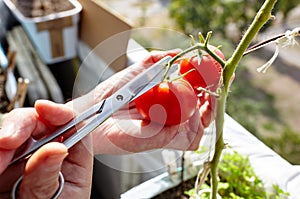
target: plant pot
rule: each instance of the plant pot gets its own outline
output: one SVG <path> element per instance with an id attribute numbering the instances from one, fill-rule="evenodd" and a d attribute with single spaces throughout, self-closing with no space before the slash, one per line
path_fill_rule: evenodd
<path id="1" fill-rule="evenodd" d="M 81 4 L 75 0 L 69 0 L 73 8 L 68 10 L 49 14 L 44 16 L 36 17 L 28 17 L 23 15 L 23 14 L 11 0 L 4 0 L 4 1 L 8 8 L 9 8 L 25 30 L 43 61 L 48 64 L 50 64 L 74 58 L 77 54 L 78 32 L 79 13 L 81 12 L 82 8 Z"/>
<path id="2" fill-rule="evenodd" d="M 286 198 L 290 195 L 274 184 L 274 189 L 267 189 L 255 173 L 247 157 L 242 156 L 236 152 L 232 151 L 226 155 L 220 168 L 219 177 L 219 190 L 216 196 L 217 199 L 224 198 Z M 195 177 L 196 173 L 185 172 L 184 182 L 181 182 L 180 178 L 175 178 L 169 173 L 164 173 L 141 184 L 133 188 L 121 195 L 121 199 L 144 198 L 160 199 L 169 198 L 179 198 L 183 199 L 194 198 L 210 198 L 211 190 L 210 185 L 210 179 L 207 179 L 205 184 L 199 189 L 195 190 L 195 182 L 198 182 L 198 178 Z M 180 167 L 176 173 L 180 173 Z"/>
<path id="3" fill-rule="evenodd" d="M 153 178 L 145 182 L 144 182 L 122 194 L 120 198 L 123 199 L 128 199 L 137 198 L 135 199 L 142 198 L 153 198 L 164 192 L 173 188 L 179 185 L 180 184 L 180 180 L 179 178 L 175 179 L 172 180 L 168 172 L 166 172 Z M 192 178 L 196 176 L 195 172 L 194 174 L 189 175 L 185 175 L 185 180 L 191 179 Z"/>
<path id="4" fill-rule="evenodd" d="M 177 190 L 178 186 L 180 186 L 182 177 L 182 166 L 180 161 L 179 163 L 176 156 L 175 160 L 171 153 L 180 153 L 179 151 L 173 150 L 163 150 L 169 153 L 162 153 L 162 154 L 166 167 L 167 172 L 165 172 L 146 181 L 121 194 L 120 199 L 131 199 L 150 198 L 154 198 L 166 192 L 171 193 L 168 198 L 174 198 L 173 195 L 176 195 Z M 209 159 L 213 153 L 215 147 L 210 144 L 215 141 L 215 135 L 214 122 L 206 129 L 200 142 L 199 152 L 186 151 L 184 155 L 185 159 L 184 164 L 184 175 L 185 187 L 189 187 L 191 184 L 193 185 L 199 169 L 203 168 L 203 163 Z"/>
<path id="5" fill-rule="evenodd" d="M 248 179 L 253 183 L 254 178 L 246 176 L 242 178 L 234 176 L 232 170 L 238 168 L 234 171 L 241 171 L 242 174 L 251 174 L 255 173 L 262 183 L 258 181 L 252 187 L 260 189 L 262 184 L 265 189 L 264 189 L 268 194 L 272 194 L 276 193 L 281 196 L 277 198 L 287 198 L 286 192 L 290 193 L 290 198 L 299 198 L 299 188 L 298 190 L 300 179 L 300 170 L 299 166 L 294 166 L 290 164 L 256 138 L 229 116 L 225 115 L 224 138 L 226 144 L 227 142 L 227 147 L 222 153 L 235 151 L 245 157 L 240 159 L 237 155 L 233 158 L 227 156 L 226 160 L 239 160 L 238 162 L 243 164 L 236 167 L 231 162 L 227 162 L 231 167 L 223 165 L 223 168 L 228 168 L 226 169 L 232 173 L 229 175 L 223 172 L 223 176 L 234 177 L 231 179 Z M 169 193 L 167 198 L 171 198 L 170 193 L 174 192 L 176 186 L 180 184 L 180 178 L 175 179 L 166 172 L 134 187 L 121 194 L 121 199 L 148 198 L 156 198 L 166 191 Z M 196 180 L 195 178 L 196 174 L 192 175 L 185 174 L 185 180 L 189 178 L 191 182 L 195 184 Z M 246 187 L 239 183 L 227 181 L 231 185 L 237 185 L 240 187 Z M 253 171 L 248 170 L 245 173 L 245 168 L 250 168 L 249 166 L 243 167 L 246 163 L 252 167 Z M 197 163 L 193 162 L 197 169 L 202 168 L 199 164 L 204 161 Z M 252 189 L 250 193 L 259 193 L 253 189 Z M 249 162 L 243 159 L 246 157 L 249 158 Z M 277 191 L 274 189 L 274 185 L 278 186 Z M 224 182 L 225 178 L 219 178 Z M 185 186 L 190 183 L 184 182 Z M 224 190 L 227 187 L 222 186 Z M 224 156 L 221 157 L 224 161 Z M 222 170 L 219 170 L 220 175 Z"/>

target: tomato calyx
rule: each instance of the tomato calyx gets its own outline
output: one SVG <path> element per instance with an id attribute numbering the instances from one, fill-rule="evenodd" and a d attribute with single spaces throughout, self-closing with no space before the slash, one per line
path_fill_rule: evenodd
<path id="1" fill-rule="evenodd" d="M 198 94 L 197 95 L 198 97 L 202 97 L 203 93 L 207 93 L 212 96 L 217 98 L 221 97 L 220 96 L 217 91 L 213 92 L 215 91 L 209 91 L 211 90 L 201 87 L 197 87 L 199 88 L 196 88 Z"/>
<path id="2" fill-rule="evenodd" d="M 210 54 L 206 53 L 202 53 L 201 59 L 198 55 L 194 55 L 181 59 L 180 64 L 180 68 L 179 70 L 181 74 L 187 74 L 183 77 L 192 85 L 196 92 L 202 91 L 206 91 L 213 94 L 220 86 L 221 79 L 223 70 L 222 65 L 217 62 Z M 225 60 L 223 53 L 217 48 L 213 46 L 209 48 L 221 58 Z M 191 69 L 195 69 L 193 72 Z M 192 72 L 186 73 L 188 71 Z"/>
<path id="3" fill-rule="evenodd" d="M 214 97 L 218 97 L 217 89 L 219 88 L 223 71 L 224 62 L 225 58 L 222 52 L 217 48 L 206 43 L 199 43 L 174 56 L 168 63 L 166 67 L 166 72 L 162 82 L 145 93 L 135 100 L 135 104 L 137 109 L 144 121 L 153 122 L 167 126 L 180 124 L 188 120 L 195 112 L 199 104 L 204 103 L 205 97 L 204 92 Z M 174 73 L 167 77 L 168 72 L 175 63 L 179 65 L 177 73 Z M 193 54 L 189 57 L 186 57 L 186 53 L 198 50 L 197 55 Z"/>

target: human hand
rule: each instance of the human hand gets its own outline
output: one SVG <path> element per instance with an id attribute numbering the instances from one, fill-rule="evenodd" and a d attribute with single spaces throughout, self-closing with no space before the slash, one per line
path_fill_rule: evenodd
<path id="1" fill-rule="evenodd" d="M 61 170 L 67 182 L 62 193 L 62 198 L 76 197 L 81 198 L 86 197 L 90 194 L 91 183 L 93 154 L 92 147 L 94 144 L 95 153 L 122 154 L 134 152 L 138 152 L 158 148 L 189 149 L 197 149 L 205 127 L 207 127 L 213 118 L 213 105 L 210 99 L 209 95 L 205 94 L 194 115 L 185 123 L 178 125 L 165 127 L 155 123 L 150 123 L 146 124 L 138 113 L 133 104 L 117 112 L 114 116 L 110 118 L 92 133 L 93 144 L 90 135 L 68 151 L 63 144 L 56 142 L 49 143 L 42 147 L 28 159 L 27 163 L 23 162 L 15 165 L 8 166 L 16 150 L 31 136 L 38 139 L 43 136 L 45 132 L 50 132 L 62 125 L 74 117 L 73 112 L 68 106 L 72 106 L 76 111 L 80 112 L 95 103 L 109 96 L 119 88 L 128 82 L 143 70 L 167 55 L 175 56 L 180 51 L 176 51 L 160 52 L 153 53 L 143 61 L 142 65 L 136 65 L 127 68 L 96 87 L 94 91 L 82 97 L 67 103 L 67 106 L 53 103 L 44 100 L 36 102 L 35 108 L 31 108 L 17 109 L 9 113 L 0 132 L 0 193 L 1 198 L 8 198 L 13 184 L 20 175 L 25 175 L 19 190 L 20 197 L 25 197 L 32 198 L 41 196 L 46 197 L 51 197 L 57 189 L 59 172 Z"/>
<path id="2" fill-rule="evenodd" d="M 65 184 L 60 198 L 88 198 L 91 189 L 91 185 L 93 158 L 92 143 L 90 135 L 84 139 L 69 150 L 61 143 L 57 142 L 52 142 L 45 145 L 38 150 L 29 158 L 27 162 L 23 161 L 9 166 L 9 164 L 16 150 L 31 136 L 36 139 L 45 135 L 45 132 L 50 132 L 62 125 L 74 117 L 73 112 L 69 107 L 44 100 L 36 101 L 35 108 L 26 108 L 16 109 L 9 113 L 6 118 L 0 131 L 0 198 L 10 198 L 10 194 L 13 185 L 20 175 L 24 175 L 18 192 L 19 198 L 51 198 L 55 193 L 59 186 L 59 172 L 61 171 L 65 179 Z"/>
<path id="3" fill-rule="evenodd" d="M 120 110 L 107 120 L 92 133 L 95 154 L 124 154 L 137 152 L 159 148 L 168 148 L 184 150 L 194 150 L 198 148 L 200 140 L 203 134 L 204 128 L 208 126 L 214 117 L 213 106 L 211 98 L 208 94 L 204 94 L 202 100 L 194 114 L 189 120 L 179 125 L 169 126 L 164 126 L 153 122 L 149 123 L 144 122 L 137 111 L 133 103 Z M 174 50 L 170 51 L 155 51 L 143 60 L 142 64 L 136 64 L 125 69 L 100 84 L 91 92 L 86 95 L 71 102 L 68 104 L 79 112 L 96 103 L 108 97 L 113 93 L 132 79 L 138 74 L 167 55 L 174 56 L 180 52 L 180 50 Z"/>

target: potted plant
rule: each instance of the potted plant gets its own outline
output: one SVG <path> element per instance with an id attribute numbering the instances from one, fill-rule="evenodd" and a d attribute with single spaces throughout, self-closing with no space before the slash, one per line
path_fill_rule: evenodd
<path id="1" fill-rule="evenodd" d="M 286 181 L 289 177 L 285 170 L 293 170 L 293 166 L 287 162 L 244 128 L 229 116 L 225 115 L 224 140 L 228 144 L 226 148 L 222 153 L 222 157 L 219 166 L 220 185 L 218 194 L 224 198 L 230 194 L 244 198 L 249 198 L 249 192 L 241 193 L 241 190 L 251 190 L 251 194 L 255 194 L 255 198 L 285 198 L 289 196 L 286 185 Z M 198 175 L 200 176 L 203 169 L 207 167 L 207 164 L 211 159 L 210 155 L 214 153 L 210 145 L 214 143 L 213 123 L 206 131 L 200 143 L 200 148 L 196 151 L 188 151 L 184 152 L 184 170 L 180 161 L 175 165 L 176 169 L 167 169 L 167 171 L 132 188 L 121 195 L 121 199 L 145 198 L 185 198 L 196 198 L 195 187 L 200 184 Z M 198 196 L 207 198 L 211 190 L 209 177 L 204 179 L 202 186 L 198 187 Z M 167 168 L 174 168 L 174 161 L 169 161 L 165 163 Z"/>
<path id="2" fill-rule="evenodd" d="M 204 88 L 199 88 L 200 91 L 208 93 L 216 97 L 216 105 L 217 105 L 215 122 L 216 134 L 216 141 L 214 147 L 213 157 L 206 162 L 205 163 L 200 172 L 196 181 L 198 182 L 195 189 L 200 190 L 209 175 L 210 194 L 210 198 L 215 199 L 219 197 L 219 191 L 224 188 L 224 184 L 220 183 L 219 179 L 220 179 L 222 164 L 220 166 L 220 161 L 223 154 L 223 150 L 226 146 L 224 139 L 224 127 L 226 103 L 230 90 L 230 86 L 236 70 L 237 66 L 244 55 L 270 43 L 276 43 L 276 50 L 272 58 L 264 65 L 258 68 L 258 71 L 265 73 L 266 71 L 275 60 L 279 52 L 280 46 L 294 44 L 295 37 L 300 35 L 298 28 L 287 32 L 279 37 L 275 37 L 267 40 L 249 49 L 248 47 L 258 32 L 265 24 L 269 20 L 273 18 L 271 14 L 273 8 L 277 0 L 266 0 L 255 17 L 252 23 L 247 30 L 230 58 L 226 61 L 216 53 L 210 49 L 210 42 L 211 32 L 208 33 L 205 38 L 200 32 L 199 37 L 199 42 L 193 41 L 191 47 L 184 50 L 176 56 L 169 62 L 168 67 L 172 67 L 172 63 L 176 62 L 180 58 L 192 51 L 198 51 L 198 57 L 202 58 L 203 52 L 211 56 L 222 68 L 221 76 L 219 86 L 216 91 L 211 91 Z M 278 194 L 282 197 L 287 194 L 275 185 L 274 187 Z M 260 184 L 260 180 L 256 178 L 250 169 L 251 176 L 257 184 L 256 185 Z M 241 158 L 235 152 L 235 156 L 230 158 L 237 159 L 241 159 L 246 162 L 247 159 Z M 199 192 L 197 191 L 195 196 L 199 198 Z M 248 189 L 248 187 L 242 186 L 242 188 Z M 251 168 L 248 164 L 246 168 Z M 228 183 L 226 187 L 230 187 Z"/>
<path id="3" fill-rule="evenodd" d="M 217 194 L 217 198 L 229 199 L 232 198 L 259 198 L 264 199 L 279 198 L 281 199 L 289 197 L 289 193 L 283 191 L 278 185 L 274 184 L 272 185 L 272 189 L 266 189 L 263 182 L 255 173 L 247 156 L 242 155 L 233 150 L 225 152 L 219 165 L 219 189 Z M 155 199 L 176 198 L 187 199 L 189 198 L 194 199 L 198 198 L 209 199 L 211 192 L 210 179 L 208 177 L 196 194 L 195 187 L 195 183 L 197 180 L 197 175 L 191 178 L 189 177 L 183 181 L 174 181 L 171 186 L 171 182 L 168 188 L 164 191 L 152 189 L 160 183 L 162 184 L 167 182 L 166 176 L 163 174 L 160 176 L 150 180 L 135 188 L 129 192 L 121 195 L 121 199 L 132 198 L 141 198 L 145 197 Z"/>

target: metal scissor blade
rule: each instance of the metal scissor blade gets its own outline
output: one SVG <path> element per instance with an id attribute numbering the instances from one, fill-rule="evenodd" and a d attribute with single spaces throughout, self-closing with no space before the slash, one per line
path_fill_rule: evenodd
<path id="1" fill-rule="evenodd" d="M 70 121 L 65 124 L 54 132 L 48 136 L 44 138 L 37 141 L 32 138 L 29 139 L 25 148 L 23 151 L 16 154 L 15 155 L 10 163 L 11 164 L 13 164 L 18 161 L 24 158 L 28 157 L 33 153 L 39 148 L 45 144 L 51 141 L 52 141 L 65 133 L 75 126 L 82 122 L 82 121 L 87 119 L 95 115 L 102 107 L 104 103 L 103 101 L 100 102 L 94 105 Z"/>
<path id="2" fill-rule="evenodd" d="M 83 121 L 92 117 L 91 121 L 80 129 L 66 140 L 65 139 L 64 144 L 69 148 L 74 145 L 100 125 L 114 113 L 124 106 L 126 104 L 153 87 L 162 81 L 163 76 L 165 73 L 166 65 L 171 58 L 170 56 L 164 58 L 137 76 L 131 81 L 123 87 L 106 99 L 99 102 L 80 114 L 72 120 L 67 123 L 55 132 L 48 136 L 38 141 L 32 140 L 28 144 L 25 150 L 21 153 L 16 155 L 11 162 L 11 164 L 19 160 L 29 156 L 39 148 L 43 145 L 53 140 L 66 132 Z"/>
<path id="3" fill-rule="evenodd" d="M 126 104 L 130 102 L 137 97 L 149 90 L 153 87 L 161 82 L 166 69 L 166 65 L 171 58 L 170 56 L 164 58 L 137 76 L 135 78 L 105 100 L 100 103 L 102 103 L 102 107 L 98 114 L 86 125 L 80 129 L 66 140 L 65 139 L 64 143 L 69 149 L 86 136 L 105 121 L 113 114 L 123 107 Z M 174 72 L 174 69 L 170 70 Z"/>
<path id="4" fill-rule="evenodd" d="M 145 70 L 134 79 L 134 81 L 129 82 L 126 86 L 122 88 L 125 92 L 132 92 L 134 96 L 135 96 L 141 93 L 142 90 L 149 85 L 155 86 L 156 85 L 162 81 L 164 73 L 165 73 L 168 61 L 171 59 L 171 56 L 166 56 L 156 63 L 149 68 Z"/>
<path id="5" fill-rule="evenodd" d="M 133 101 L 140 96 L 151 89 L 152 88 L 160 83 L 161 83 L 162 79 L 165 74 L 164 72 L 160 72 L 160 73 L 156 75 L 156 77 L 140 90 L 131 100 L 132 101 Z M 166 77 L 168 77 L 178 69 L 178 64 L 174 65 L 172 65 L 172 66 L 166 75 Z"/>

